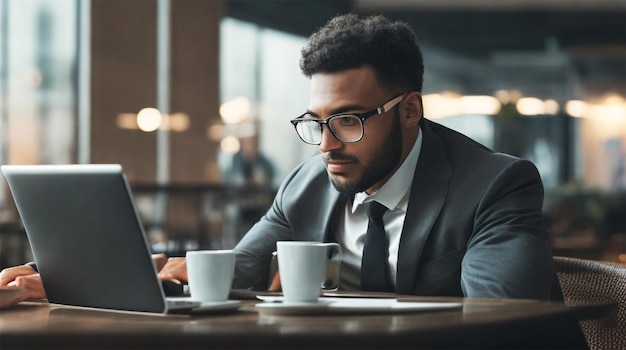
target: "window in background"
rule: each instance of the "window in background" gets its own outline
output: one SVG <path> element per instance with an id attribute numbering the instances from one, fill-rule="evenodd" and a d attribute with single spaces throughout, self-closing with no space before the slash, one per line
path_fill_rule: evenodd
<path id="1" fill-rule="evenodd" d="M 77 71 L 78 29 L 80 0 L 0 0 L 0 164 L 55 164 L 76 162 L 77 114 Z M 32 259 L 29 247 L 4 179 L 0 175 L 0 268 L 21 263 Z"/>
<path id="2" fill-rule="evenodd" d="M 299 68 L 300 50 L 307 43 L 305 38 L 261 27 L 250 23 L 226 17 L 221 25 L 220 75 L 222 103 L 235 102 L 238 110 L 243 110 L 240 115 L 229 121 L 225 120 L 225 114 L 220 112 L 225 124 L 231 122 L 236 125 L 226 125 L 221 133 L 222 141 L 229 136 L 236 136 L 231 139 L 239 145 L 235 138 L 257 137 L 258 151 L 267 156 L 273 165 L 274 169 L 273 184 L 278 185 L 291 169 L 303 160 L 316 152 L 316 147 L 308 147 L 300 142 L 289 120 L 305 111 L 308 103 L 309 88 L 308 79 L 301 73 Z M 237 152 L 241 146 L 227 149 L 233 143 L 223 143 L 222 152 Z M 221 160 L 230 156 L 222 154 Z"/>
<path id="3" fill-rule="evenodd" d="M 75 158 L 76 93 L 77 27 L 77 0 L 2 0 L 1 4 L 0 31 L 0 61 L 2 94 L 1 117 L 0 159 L 3 164 L 71 163 Z"/>

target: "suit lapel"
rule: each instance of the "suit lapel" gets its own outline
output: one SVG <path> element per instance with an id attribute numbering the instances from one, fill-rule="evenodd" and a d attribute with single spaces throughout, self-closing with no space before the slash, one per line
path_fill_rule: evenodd
<path id="1" fill-rule="evenodd" d="M 448 189 L 448 180 L 451 175 L 451 167 L 445 151 L 444 141 L 430 129 L 430 123 L 426 120 L 422 124 L 423 142 L 413 181 L 405 220 L 399 246 L 396 285 L 397 293 L 406 294 L 412 294 L 418 268 L 419 261 L 426 241 L 433 225 L 436 220 L 443 205 Z"/>

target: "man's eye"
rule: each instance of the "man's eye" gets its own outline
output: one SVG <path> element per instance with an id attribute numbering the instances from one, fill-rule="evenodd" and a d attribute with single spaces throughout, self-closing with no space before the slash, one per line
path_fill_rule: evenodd
<path id="1" fill-rule="evenodd" d="M 345 116 L 347 117 L 339 117 L 337 123 L 342 126 L 346 127 L 353 126 L 357 125 L 358 123 L 357 119 L 353 117 Z"/>

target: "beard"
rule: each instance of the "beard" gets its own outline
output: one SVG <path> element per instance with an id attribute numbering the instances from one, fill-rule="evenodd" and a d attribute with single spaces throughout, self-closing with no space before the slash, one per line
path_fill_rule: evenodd
<path id="1" fill-rule="evenodd" d="M 373 155 L 371 164 L 365 168 L 360 178 L 353 181 L 346 181 L 342 182 L 331 175 L 330 180 L 334 187 L 340 192 L 346 194 L 353 194 L 364 191 L 372 186 L 386 177 L 396 168 L 400 161 L 402 150 L 402 133 L 399 115 L 396 109 L 391 132 L 381 147 L 376 148 Z M 348 158 L 349 156 L 338 154 L 331 152 L 330 158 L 337 159 Z"/>

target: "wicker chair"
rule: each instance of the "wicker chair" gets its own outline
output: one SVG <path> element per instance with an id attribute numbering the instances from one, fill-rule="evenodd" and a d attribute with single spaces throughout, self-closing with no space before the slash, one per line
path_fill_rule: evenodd
<path id="1" fill-rule="evenodd" d="M 581 328 L 591 350 L 600 349 L 604 350 L 615 349 L 626 350 L 626 268 L 613 263 L 562 257 L 554 257 L 558 277 L 565 300 L 566 305 L 577 308 Z M 586 306 L 595 306 L 590 309 Z"/>

